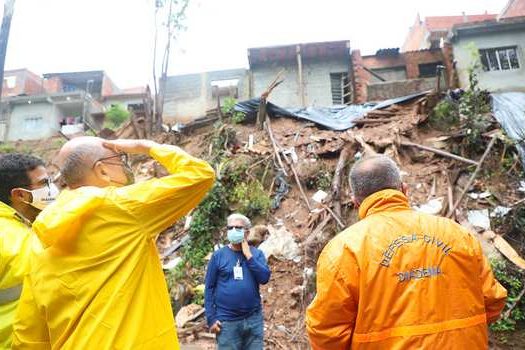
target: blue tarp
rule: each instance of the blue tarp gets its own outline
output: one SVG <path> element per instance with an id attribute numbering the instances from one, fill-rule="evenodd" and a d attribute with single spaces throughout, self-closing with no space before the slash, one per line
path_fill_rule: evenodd
<path id="1" fill-rule="evenodd" d="M 525 93 L 519 92 L 508 92 L 506 93 L 496 93 L 492 94 L 492 105 L 494 116 L 503 128 L 505 132 L 512 140 L 516 141 L 518 151 L 521 157 L 522 165 L 525 169 Z"/>
<path id="2" fill-rule="evenodd" d="M 283 108 L 267 101 L 267 114 L 271 117 L 287 117 L 305 120 L 312 122 L 332 130 L 340 131 L 348 129 L 354 126 L 354 121 L 363 117 L 365 113 L 372 110 L 385 108 L 391 105 L 409 101 L 427 94 L 429 92 L 424 92 L 384 101 L 378 104 L 373 104 L 324 107 L 290 108 Z M 245 113 L 247 121 L 252 121 L 256 119 L 260 102 L 260 98 L 256 98 L 237 103 L 234 107 L 235 111 Z"/>

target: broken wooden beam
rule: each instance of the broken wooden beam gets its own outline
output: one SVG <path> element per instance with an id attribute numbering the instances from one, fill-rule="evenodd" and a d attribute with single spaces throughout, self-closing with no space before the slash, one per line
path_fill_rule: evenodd
<path id="1" fill-rule="evenodd" d="M 259 130 L 263 130 L 263 125 L 266 118 L 266 106 L 267 102 L 265 97 L 261 97 L 260 101 L 259 108 L 257 116 L 257 125 Z"/>
<path id="2" fill-rule="evenodd" d="M 490 142 L 487 148 L 479 161 L 477 166 L 474 172 L 471 176 L 468 182 L 459 196 L 455 202 L 453 207 L 449 209 L 447 216 L 449 219 L 455 212 L 455 211 L 472 185 L 478 174 L 484 161 L 490 152 L 497 139 L 496 137 L 493 137 Z"/>
<path id="3" fill-rule="evenodd" d="M 265 123 L 268 134 L 272 143 L 273 149 L 274 149 L 274 153 L 280 166 L 282 171 L 285 176 L 288 176 L 280 155 L 280 148 L 278 147 L 276 142 L 271 128 L 270 120 L 267 116 L 266 119 L 266 123 Z"/>
<path id="4" fill-rule="evenodd" d="M 444 151 L 431 147 L 411 142 L 407 141 L 402 141 L 399 145 L 410 147 L 414 147 L 440 155 L 460 161 L 473 165 L 478 165 L 478 162 Z"/>
<path id="5" fill-rule="evenodd" d="M 341 152 L 334 174 L 332 182 L 332 197 L 334 212 L 341 219 L 341 187 L 343 170 L 344 170 L 347 164 L 349 156 L 351 151 L 351 145 L 346 145 Z"/>

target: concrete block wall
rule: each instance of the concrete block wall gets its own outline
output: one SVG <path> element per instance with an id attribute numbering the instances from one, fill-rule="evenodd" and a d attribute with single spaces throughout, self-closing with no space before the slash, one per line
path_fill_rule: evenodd
<path id="1" fill-rule="evenodd" d="M 258 97 L 266 90 L 268 86 L 276 77 L 279 72 L 284 68 L 284 73 L 282 77 L 284 79 L 283 83 L 273 90 L 269 97 L 269 101 L 282 107 L 297 107 L 301 106 L 301 98 L 299 92 L 299 86 L 297 66 L 297 61 L 291 61 L 287 62 L 272 63 L 263 65 L 261 63 L 251 68 L 253 79 L 253 97 Z"/>
<path id="2" fill-rule="evenodd" d="M 269 97 L 269 101 L 283 107 L 302 107 L 301 95 L 298 72 L 297 61 L 290 61 L 282 63 L 259 64 L 252 68 L 253 76 L 253 81 L 254 97 L 260 96 L 275 78 L 281 69 L 285 70 L 284 77 L 284 82 L 275 89 Z M 330 73 L 348 73 L 349 69 L 349 58 L 341 57 L 339 58 L 311 59 L 303 59 L 302 64 L 305 101 L 305 106 L 331 106 L 332 102 Z"/>
<path id="3" fill-rule="evenodd" d="M 348 75 L 349 67 L 349 61 L 347 57 L 343 57 L 339 58 L 333 58 L 310 60 L 303 60 L 303 79 L 305 86 L 305 98 L 306 106 L 332 106 L 332 99 L 330 75 L 332 73 L 344 73 Z"/>
<path id="4" fill-rule="evenodd" d="M 238 79 L 238 100 L 249 99 L 249 75 L 245 69 L 233 69 L 231 70 L 217 71 L 168 77 L 166 84 L 166 92 L 164 106 L 164 118 L 168 121 L 173 121 L 186 122 L 206 115 L 206 111 L 217 107 L 217 99 L 213 97 L 212 81 L 223 80 Z"/>

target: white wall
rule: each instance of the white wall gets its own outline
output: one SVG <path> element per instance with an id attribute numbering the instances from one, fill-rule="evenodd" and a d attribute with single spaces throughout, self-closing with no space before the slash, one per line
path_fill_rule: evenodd
<path id="1" fill-rule="evenodd" d="M 260 65 L 252 68 L 253 76 L 254 96 L 260 96 L 266 89 L 269 84 L 273 81 L 280 70 L 285 68 L 284 82 L 272 91 L 269 101 L 282 107 L 301 107 L 301 100 L 297 65 L 297 61 L 290 61 L 285 63 L 279 63 Z M 308 59 L 303 59 L 303 82 L 305 94 L 305 100 L 306 106 L 331 106 L 332 104 L 330 73 L 339 73 L 348 72 L 349 68 L 349 58 L 331 58 L 314 60 Z"/>
<path id="2" fill-rule="evenodd" d="M 485 72 L 481 70 L 478 73 L 479 82 L 481 88 L 494 92 L 501 91 L 525 91 L 525 30 L 519 30 L 521 31 L 492 33 L 461 38 L 453 44 L 454 52 L 454 57 L 457 62 L 456 70 L 457 69 L 461 87 L 468 88 L 468 69 L 471 65 L 473 60 L 469 44 L 473 43 L 478 50 L 483 49 L 512 46 L 517 46 L 520 69 Z"/>
<path id="3" fill-rule="evenodd" d="M 59 120 L 54 106 L 46 102 L 40 102 L 42 103 L 22 104 L 14 105 L 12 109 L 9 127 L 8 130 L 8 141 L 25 140 L 34 140 L 46 138 L 56 135 L 59 129 Z"/>

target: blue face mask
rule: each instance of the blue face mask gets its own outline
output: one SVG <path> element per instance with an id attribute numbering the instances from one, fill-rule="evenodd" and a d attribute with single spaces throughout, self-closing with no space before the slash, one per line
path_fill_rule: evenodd
<path id="1" fill-rule="evenodd" d="M 230 243 L 235 244 L 241 243 L 244 239 L 244 231 L 245 230 L 241 229 L 234 228 L 227 231 L 227 237 Z"/>

